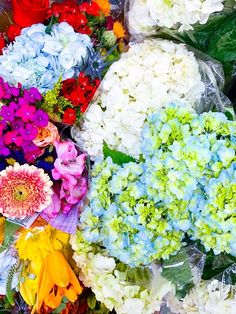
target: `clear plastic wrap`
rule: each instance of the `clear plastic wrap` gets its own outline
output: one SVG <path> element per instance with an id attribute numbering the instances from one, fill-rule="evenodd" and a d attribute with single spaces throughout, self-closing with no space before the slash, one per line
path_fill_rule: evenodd
<path id="1" fill-rule="evenodd" d="M 195 49 L 192 49 L 197 60 L 198 61 L 199 71 L 201 75 L 202 82 L 204 82 L 205 86 L 205 91 L 203 92 L 201 102 L 197 110 L 200 114 L 200 112 L 208 111 L 213 109 L 219 111 L 224 112 L 226 107 L 231 105 L 229 98 L 223 93 L 225 82 L 225 77 L 223 68 L 221 63 L 205 54 Z"/>
<path id="2" fill-rule="evenodd" d="M 203 269 L 205 264 L 206 256 L 194 245 L 189 245 L 184 247 L 175 255 L 170 257 L 169 260 L 165 261 L 162 266 L 162 275 L 173 283 L 175 284 L 177 293 L 180 297 L 184 296 L 188 287 L 197 285 L 201 280 Z"/>

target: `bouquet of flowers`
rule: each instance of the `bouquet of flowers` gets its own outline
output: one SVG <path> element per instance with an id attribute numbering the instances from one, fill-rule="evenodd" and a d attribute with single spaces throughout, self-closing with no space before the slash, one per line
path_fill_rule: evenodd
<path id="1" fill-rule="evenodd" d="M 146 1 L 140 0 L 130 0 L 128 3 L 128 8 L 127 17 L 129 30 L 132 35 L 140 35 L 149 36 L 155 34 L 159 28 L 163 27 L 170 28 L 177 28 L 180 32 L 194 28 L 192 27 L 197 23 L 206 24 L 210 16 L 213 13 L 222 11 L 224 7 L 224 0 L 211 1 L 205 0 L 204 1 L 198 0 L 191 3 L 187 0 L 172 0 L 168 1 L 162 0 L 150 0 Z"/>
<path id="2" fill-rule="evenodd" d="M 79 5 L 74 0 L 67 0 L 61 3 L 53 3 L 50 7 L 48 1 L 45 1 L 43 8 L 35 8 L 35 15 L 28 16 L 24 1 L 13 1 L 13 20 L 15 24 L 11 24 L 7 31 L 9 44 L 3 49 L 3 53 L 0 57 L 0 72 L 3 78 L 10 84 L 16 86 L 20 82 L 23 88 L 37 87 L 43 95 L 43 109 L 48 112 L 53 121 L 71 125 L 78 121 L 87 108 L 109 65 L 118 58 L 123 48 L 124 29 L 119 21 L 115 21 L 110 14 L 110 5 L 108 1 L 99 1 L 85 2 Z"/>
<path id="3" fill-rule="evenodd" d="M 124 6 L 123 0 L 36 0 L 3 0 L 0 5 L 0 281 L 0 313 L 49 314 L 147 314 L 172 313 L 179 314 L 202 313 L 215 314 L 219 311 L 228 314 L 235 312 L 236 228 L 236 123 L 232 110 L 227 108 L 230 102 L 225 93 L 233 99 L 225 86 L 225 72 L 229 80 L 236 58 L 235 51 L 235 0 L 171 1 L 131 0 L 128 10 L 121 11 Z M 155 34 L 158 38 L 150 38 L 126 46 L 129 38 Z M 122 21 L 128 21 L 131 37 L 123 27 Z M 9 19 L 10 26 L 3 25 L 2 14 Z"/>
<path id="4" fill-rule="evenodd" d="M 14 87 L 6 83 L 1 77 L 0 82 L 2 106 L 0 110 L 0 123 L 1 127 L 0 140 L 1 145 L 0 160 L 0 185 L 2 190 L 0 204 L 0 212 L 6 217 L 23 219 L 34 214 L 43 212 L 51 217 L 55 217 L 59 214 L 68 214 L 76 204 L 83 199 L 87 189 L 87 182 L 85 173 L 86 167 L 86 155 L 79 153 L 74 143 L 67 140 L 63 141 L 60 137 L 57 127 L 50 122 L 47 113 L 41 109 L 37 109 L 37 103 L 41 100 L 42 96 L 37 89 L 33 87 L 28 90 L 21 87 Z"/>
<path id="5" fill-rule="evenodd" d="M 86 154 L 81 154 L 73 142 L 62 138 L 59 133 L 58 128 L 50 122 L 48 114 L 39 107 L 42 96 L 37 88 L 33 87 L 26 89 L 19 85 L 15 87 L 9 84 L 0 77 L 1 104 L 0 113 L 0 187 L 1 191 L 0 202 L 1 228 L 1 241 L 2 245 L 1 249 L 0 262 L 2 266 L 1 281 L 1 294 L 7 294 L 9 301 L 13 304 L 12 288 L 18 287 L 25 302 L 38 312 L 44 303 L 52 308 L 58 307 L 61 303 L 63 296 L 67 296 L 68 300 L 75 301 L 82 290 L 78 280 L 64 256 L 69 253 L 69 234 L 75 232 L 76 228 L 79 209 L 88 188 L 86 164 Z M 59 286 L 57 292 L 51 294 L 51 290 L 55 285 Z M 19 229 L 22 226 L 29 229 Z M 53 266 L 53 271 L 48 268 Z M 64 269 L 61 273 L 60 267 Z"/>
<path id="6" fill-rule="evenodd" d="M 97 299 L 105 303 L 108 308 L 115 308 L 117 313 L 128 313 L 127 306 L 140 306 L 139 313 L 152 313 L 159 309 L 164 299 L 172 307 L 181 306 L 183 313 L 190 296 L 180 304 L 175 298 L 170 286 L 159 299 L 143 300 L 141 294 L 136 302 L 131 302 L 128 295 L 122 295 L 118 304 L 118 297 L 107 295 L 103 287 L 107 286 L 104 281 L 103 272 L 96 272 L 96 260 L 104 259 L 103 266 L 107 261 L 110 265 L 105 272 L 109 279 L 109 292 L 117 289 L 123 293 L 124 289 L 118 289 L 119 272 L 114 271 L 117 262 L 133 268 L 151 267 L 152 263 L 159 261 L 159 265 L 163 267 L 158 282 L 165 285 L 161 278 L 168 278 L 174 285 L 176 279 L 169 275 L 168 268 L 177 266 L 167 266 L 174 258 L 177 265 L 180 250 L 190 241 L 201 241 L 204 250 L 209 253 L 212 248 L 216 255 L 227 252 L 234 256 L 235 227 L 233 222 L 235 218 L 235 176 L 236 170 L 235 147 L 236 123 L 227 119 L 223 113 L 206 113 L 198 115 L 191 109 L 182 104 L 170 104 L 159 112 L 149 116 L 142 130 L 141 153 L 139 161 L 113 150 L 104 150 L 110 157 L 96 160 L 91 173 L 91 186 L 88 195 L 88 202 L 80 216 L 79 230 L 73 240 L 74 258 L 81 270 L 80 278 L 86 286 L 91 287 Z M 134 278 L 132 289 L 139 285 L 138 277 Z M 148 309 L 146 302 L 156 305 Z M 171 276 L 176 276 L 177 269 Z M 113 276 L 108 275 L 112 270 Z M 185 261 L 188 256 L 185 252 Z"/>
<path id="7" fill-rule="evenodd" d="M 93 158 L 101 155 L 104 140 L 110 148 L 121 151 L 136 158 L 140 153 L 140 148 L 141 130 L 146 119 L 149 114 L 165 106 L 165 104 L 171 101 L 180 101 L 185 102 L 188 107 L 194 108 L 198 111 L 209 110 L 215 105 L 221 110 L 225 102 L 221 98 L 216 79 L 213 73 L 218 73 L 220 77 L 223 71 L 212 63 L 208 64 L 197 60 L 192 52 L 188 51 L 184 45 L 178 45 L 172 42 L 164 40 L 146 40 L 142 43 L 133 44 L 127 53 L 122 54 L 121 59 L 110 67 L 105 77 L 97 95 L 83 118 L 80 128 L 74 128 L 72 132 L 73 136 L 81 148 L 85 151 Z"/>

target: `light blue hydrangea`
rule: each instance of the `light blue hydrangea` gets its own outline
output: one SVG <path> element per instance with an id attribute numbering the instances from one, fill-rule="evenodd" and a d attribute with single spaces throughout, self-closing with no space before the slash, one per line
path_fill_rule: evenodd
<path id="1" fill-rule="evenodd" d="M 236 189 L 232 187 L 233 181 L 232 166 L 236 160 L 235 150 L 236 122 L 228 120 L 224 114 L 210 112 L 199 115 L 178 104 L 170 104 L 165 110 L 150 116 L 143 130 L 142 152 L 145 160 L 142 180 L 145 184 L 147 197 L 156 203 L 161 202 L 168 210 L 168 214 L 173 226 L 188 233 L 195 239 L 200 239 L 207 249 L 214 248 L 215 252 L 229 251 L 233 254 L 231 249 L 234 245 L 229 242 L 229 234 L 236 234 L 236 223 L 234 227 L 231 221 L 235 221 L 236 208 L 235 204 L 236 198 Z M 231 204 L 231 212 L 228 211 L 229 205 L 225 196 L 232 197 Z M 229 178 L 229 169 L 231 169 L 231 185 Z"/>
<path id="2" fill-rule="evenodd" d="M 80 221 L 80 226 L 87 241 L 94 243 L 99 243 L 109 251 L 110 255 L 133 267 L 143 265 L 149 265 L 154 259 L 167 258 L 171 254 L 179 250 L 183 236 L 183 232 L 174 229 L 168 220 L 166 210 L 160 206 L 155 206 L 154 202 L 147 199 L 145 185 L 140 179 L 143 174 L 143 165 L 131 162 L 120 166 L 114 164 L 109 157 L 105 161 L 95 163 L 92 173 L 92 177 L 91 186 L 88 198 L 89 204 L 81 214 Z"/>
<path id="3" fill-rule="evenodd" d="M 20 82 L 24 88 L 37 87 L 43 93 L 53 88 L 55 84 L 60 78 L 65 79 L 75 77 L 83 70 L 88 58 L 89 51 L 93 50 L 92 42 L 89 36 L 75 32 L 71 26 L 65 22 L 53 25 L 50 34 L 47 33 L 47 28 L 42 24 L 35 24 L 30 27 L 23 29 L 20 36 L 16 37 L 15 42 L 4 49 L 4 53 L 0 58 L 0 71 L 1 75 L 9 84 L 16 85 Z"/>
<path id="4" fill-rule="evenodd" d="M 109 254 L 132 267 L 149 264 L 156 259 L 165 258 L 179 251 L 186 233 L 195 240 L 200 240 L 207 250 L 213 248 L 215 253 L 226 252 L 236 256 L 236 194 L 236 122 L 227 120 L 225 114 L 209 112 L 199 115 L 180 104 L 171 104 L 163 110 L 150 116 L 142 131 L 142 155 L 139 163 L 132 162 L 121 166 L 114 164 L 110 158 L 96 162 L 92 171 L 91 188 L 88 199 L 89 203 L 81 214 L 80 225 L 83 234 L 87 241 L 99 244 L 106 248 Z"/>
<path id="5" fill-rule="evenodd" d="M 230 168 L 221 171 L 219 176 L 216 178 L 211 178 L 201 192 L 202 197 L 201 201 L 197 201 L 193 198 L 190 209 L 192 212 L 192 216 L 194 221 L 193 228 L 193 239 L 200 239 L 207 250 L 213 249 L 216 255 L 223 251 L 236 256 L 236 180 L 236 163 L 233 163 Z M 197 191 L 196 195 L 201 193 Z"/>

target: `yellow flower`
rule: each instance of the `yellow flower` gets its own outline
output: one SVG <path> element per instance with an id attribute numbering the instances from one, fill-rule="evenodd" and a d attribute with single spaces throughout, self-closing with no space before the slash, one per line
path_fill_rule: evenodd
<path id="1" fill-rule="evenodd" d="M 94 2 L 96 2 L 104 15 L 107 16 L 109 16 L 110 12 L 110 5 L 109 0 L 94 0 Z"/>
<path id="2" fill-rule="evenodd" d="M 0 245 L 1 245 L 4 239 L 4 233 L 5 219 L 4 217 L 0 217 Z"/>
<path id="3" fill-rule="evenodd" d="M 48 306 L 54 309 L 58 307 L 62 300 L 63 296 L 67 297 L 71 302 L 75 302 L 78 295 L 82 292 L 82 288 L 76 276 L 69 265 L 64 256 L 60 251 L 55 250 L 49 254 L 44 260 L 42 265 L 38 279 L 37 296 L 36 303 L 33 309 L 32 314 L 39 310 L 44 303 Z"/>
<path id="4" fill-rule="evenodd" d="M 60 305 L 62 297 L 65 296 L 71 300 L 76 300 L 78 292 L 81 288 L 77 279 L 70 267 L 61 251 L 65 251 L 66 254 L 69 246 L 69 235 L 48 225 L 43 226 L 39 226 L 21 230 L 18 235 L 18 238 L 15 244 L 16 249 L 18 250 L 19 258 L 24 261 L 24 265 L 21 276 L 20 287 L 20 292 L 26 303 L 38 310 L 41 306 L 43 301 L 44 303 L 51 307 Z M 56 292 L 53 284 L 57 285 Z M 44 273 L 45 273 L 47 278 L 43 279 Z M 44 287 L 41 287 L 42 281 L 46 281 L 43 283 Z M 49 293 L 47 287 L 51 287 Z M 47 293 L 45 296 L 45 290 Z"/>
<path id="5" fill-rule="evenodd" d="M 19 258 L 25 261 L 27 260 L 30 261 L 38 262 L 41 264 L 43 259 L 51 252 L 54 250 L 61 250 L 68 245 L 69 239 L 69 235 L 59 230 L 53 228 L 49 225 L 27 229 L 22 230 L 19 234 L 19 237 L 15 245 L 16 249 L 18 250 Z"/>
<path id="6" fill-rule="evenodd" d="M 121 23 L 118 21 L 116 21 L 113 26 L 113 30 L 116 37 L 117 38 L 123 38 L 125 36 L 125 32 L 123 27 Z"/>

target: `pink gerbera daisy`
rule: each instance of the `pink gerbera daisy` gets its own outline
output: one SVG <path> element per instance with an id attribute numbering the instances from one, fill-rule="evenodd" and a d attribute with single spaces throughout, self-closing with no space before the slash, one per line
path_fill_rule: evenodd
<path id="1" fill-rule="evenodd" d="M 9 166 L 4 170 L 0 172 L 0 213 L 7 217 L 16 218 L 24 218 L 33 214 L 36 212 L 40 212 L 50 205 L 52 201 L 52 182 L 47 174 L 41 169 L 35 167 L 35 166 L 26 164 L 22 165 L 15 163 L 14 166 Z"/>

